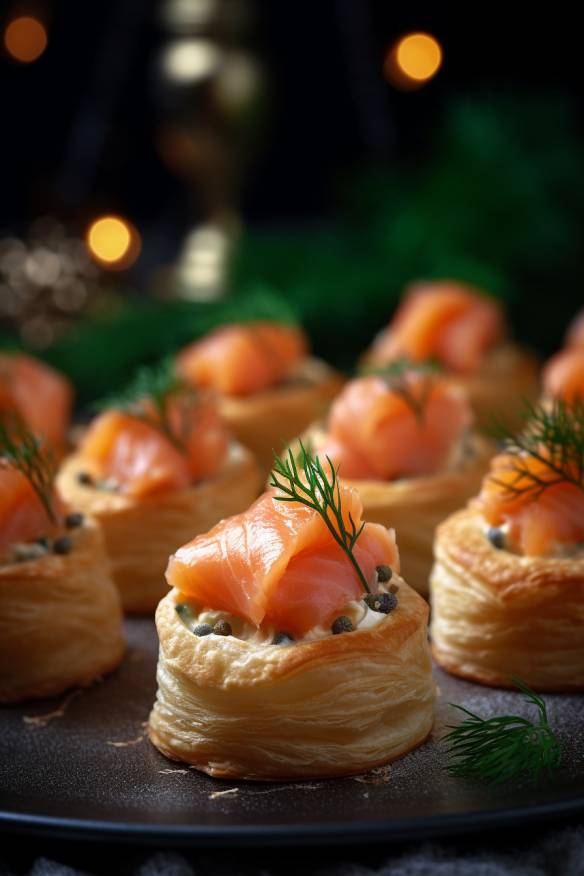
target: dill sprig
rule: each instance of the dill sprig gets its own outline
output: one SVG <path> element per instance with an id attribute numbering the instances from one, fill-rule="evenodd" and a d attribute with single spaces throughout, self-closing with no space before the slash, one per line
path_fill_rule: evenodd
<path id="1" fill-rule="evenodd" d="M 0 415 L 0 467 L 7 466 L 16 469 L 26 477 L 42 504 L 50 521 L 56 525 L 57 519 L 53 494 L 56 466 L 52 452 L 26 426 L 19 416 L 11 412 Z"/>
<path id="2" fill-rule="evenodd" d="M 138 370 L 134 378 L 121 393 L 107 397 L 98 404 L 98 409 L 116 408 L 158 430 L 181 452 L 186 452 L 186 446 L 192 430 L 192 412 L 197 395 L 194 389 L 185 385 L 178 376 L 171 360 L 165 360 L 157 366 L 143 367 Z M 178 429 L 171 417 L 171 399 L 173 403 L 174 411 L 178 411 Z"/>
<path id="3" fill-rule="evenodd" d="M 459 726 L 451 726 L 451 732 L 444 737 L 450 759 L 449 770 L 452 775 L 480 780 L 488 784 L 497 785 L 526 774 L 534 784 L 558 768 L 561 761 L 561 751 L 559 743 L 548 721 L 545 702 L 518 678 L 512 678 L 513 683 L 525 696 L 525 700 L 538 708 L 538 716 L 535 722 L 519 716 L 509 715 L 484 719 L 460 705 L 450 704 L 467 716 Z"/>
<path id="4" fill-rule="evenodd" d="M 271 474 L 270 485 L 280 490 L 281 494 L 274 497 L 278 501 L 290 502 L 296 501 L 314 510 L 320 515 L 333 537 L 348 557 L 354 568 L 364 589 L 367 593 L 371 592 L 368 582 L 354 554 L 354 547 L 365 526 L 364 521 L 358 529 L 350 512 L 348 516 L 350 527 L 347 528 L 342 511 L 342 501 L 338 473 L 329 457 L 326 457 L 329 471 L 328 475 L 319 458 L 311 453 L 300 440 L 299 460 L 289 448 L 286 457 L 281 458 L 274 454 L 274 466 Z"/>
<path id="5" fill-rule="evenodd" d="M 557 399 L 550 405 L 525 403 L 523 416 L 526 421 L 526 428 L 518 434 L 512 434 L 505 426 L 497 425 L 494 435 L 502 444 L 503 450 L 511 456 L 510 470 L 515 474 L 514 478 L 508 482 L 491 477 L 492 481 L 508 493 L 510 497 L 523 496 L 536 502 L 545 490 L 562 483 L 568 483 L 584 491 L 584 401 L 580 400 L 569 403 Z M 544 475 L 532 470 L 529 465 L 530 458 L 541 463 L 548 472 Z"/>
<path id="6" fill-rule="evenodd" d="M 387 383 L 388 389 L 400 397 L 411 409 L 420 425 L 424 424 L 426 408 L 433 389 L 436 375 L 442 370 L 438 362 L 431 359 L 420 362 L 414 362 L 406 358 L 400 358 L 383 365 L 369 367 L 363 370 L 364 375 L 378 376 Z M 424 379 L 413 388 L 409 379 L 413 376 L 418 376 Z"/>

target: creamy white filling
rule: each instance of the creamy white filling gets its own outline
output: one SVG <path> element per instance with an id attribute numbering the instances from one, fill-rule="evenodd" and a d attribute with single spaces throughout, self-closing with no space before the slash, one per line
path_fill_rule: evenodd
<path id="1" fill-rule="evenodd" d="M 257 627 L 241 618 L 228 612 L 203 608 L 199 608 L 194 604 L 189 603 L 195 624 L 208 624 L 213 627 L 218 621 L 227 621 L 230 625 L 234 636 L 253 645 L 271 645 L 277 633 L 286 633 L 286 630 L 277 629 L 270 625 Z M 339 616 L 343 615 L 349 617 L 353 624 L 354 628 L 360 630 L 371 629 L 378 625 L 388 615 L 373 610 L 362 601 L 355 600 L 350 602 L 339 612 Z M 309 630 L 301 637 L 294 637 L 295 642 L 304 642 L 320 640 L 332 635 L 330 626 L 318 625 Z M 388 592 L 381 584 L 379 588 L 380 593 Z"/>
<path id="2" fill-rule="evenodd" d="M 550 559 L 578 559 L 584 557 L 584 543 L 580 542 L 569 544 L 553 542 L 548 552 L 543 557 Z M 490 541 L 488 537 L 489 530 L 496 529 L 502 533 L 504 541 L 503 548 L 497 548 L 519 556 L 526 556 L 521 551 L 518 544 L 511 537 L 511 528 L 509 522 L 506 522 L 494 528 L 485 523 L 484 530 L 485 538 Z"/>

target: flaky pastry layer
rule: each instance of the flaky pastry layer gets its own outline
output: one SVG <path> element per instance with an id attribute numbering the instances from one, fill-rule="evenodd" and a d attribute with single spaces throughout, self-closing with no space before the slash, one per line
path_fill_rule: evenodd
<path id="1" fill-rule="evenodd" d="M 432 625 L 432 645 L 435 658 L 448 672 L 488 685 L 511 688 L 511 676 L 519 677 L 536 691 L 567 691 L 584 689 L 584 559 L 525 557 L 494 548 L 486 538 L 484 521 L 475 509 L 468 508 L 453 515 L 438 528 L 435 545 L 436 560 L 431 579 Z"/>
<path id="2" fill-rule="evenodd" d="M 534 356 L 517 345 L 509 343 L 497 347 L 487 355 L 480 369 L 476 374 L 460 377 L 458 381 L 467 394 L 475 415 L 477 428 L 491 429 L 495 421 L 503 423 L 512 431 L 521 427 L 523 423 L 521 415 L 524 400 L 535 402 L 539 393 L 538 363 Z"/>
<path id="3" fill-rule="evenodd" d="M 124 645 L 120 599 L 112 580 L 102 534 L 96 523 L 86 519 L 84 526 L 74 532 L 74 549 L 67 555 L 46 554 L 42 559 L 0 566 L 0 703 L 56 695 L 75 685 L 85 685 L 115 668 L 123 657 Z"/>
<path id="4" fill-rule="evenodd" d="M 219 405 L 220 413 L 229 428 L 239 441 L 253 452 L 265 476 L 273 466 L 273 451 L 279 452 L 312 422 L 321 417 L 331 401 L 343 386 L 343 378 L 319 360 L 307 360 L 300 375 L 304 380 L 283 385 L 277 388 L 246 397 L 221 397 Z"/>
<path id="5" fill-rule="evenodd" d="M 435 695 L 427 637 L 428 606 L 420 596 L 400 580 L 398 608 L 372 628 L 286 646 L 258 645 L 230 636 L 195 637 L 178 618 L 174 608 L 181 595 L 172 590 L 160 603 L 155 619 L 160 640 L 157 699 L 148 722 L 151 741 L 167 756 L 191 764 L 212 776 L 262 780 L 281 780 L 354 774 L 391 761 L 423 742 L 431 730 Z"/>
<path id="6" fill-rule="evenodd" d="M 176 549 L 199 533 L 207 531 L 223 518 L 244 511 L 257 496 L 260 484 L 258 468 L 250 452 L 234 442 L 222 468 L 213 478 L 185 490 L 174 490 L 139 498 L 80 484 L 77 476 L 82 470 L 94 474 L 85 459 L 76 454 L 67 458 L 56 480 L 62 495 L 74 507 L 94 516 L 103 527 L 114 579 L 120 593 L 124 610 L 129 613 L 152 613 L 168 589 L 164 574 L 169 557 Z"/>

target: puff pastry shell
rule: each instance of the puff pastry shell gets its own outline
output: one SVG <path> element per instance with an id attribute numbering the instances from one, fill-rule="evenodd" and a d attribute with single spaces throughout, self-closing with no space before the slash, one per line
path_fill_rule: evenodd
<path id="1" fill-rule="evenodd" d="M 86 460 L 75 454 L 68 458 L 61 469 L 57 481 L 61 494 L 74 507 L 94 516 L 103 527 L 114 579 L 120 593 L 124 611 L 131 613 L 152 613 L 168 589 L 164 576 L 169 555 L 196 534 L 208 530 L 222 518 L 244 511 L 258 494 L 260 477 L 256 464 L 249 451 L 237 444 L 232 444 L 224 465 L 213 478 L 184 490 L 171 490 L 139 498 L 80 484 L 77 476 L 80 471 L 92 472 Z"/>
<path id="2" fill-rule="evenodd" d="M 263 473 L 267 474 L 272 467 L 274 450 L 278 452 L 315 420 L 321 418 L 325 409 L 342 387 L 343 378 L 319 360 L 309 359 L 304 364 L 298 378 L 276 388 L 245 397 L 220 397 L 219 408 L 222 418 L 236 438 L 253 452 Z"/>
<path id="3" fill-rule="evenodd" d="M 535 690 L 546 691 L 584 690 L 584 559 L 527 557 L 494 548 L 485 537 L 485 525 L 477 510 L 468 508 L 453 515 L 438 528 L 435 546 L 436 560 L 431 579 L 433 653 L 437 661 L 449 672 L 487 685 L 511 687 L 511 676 L 519 677 Z"/>
<path id="4" fill-rule="evenodd" d="M 150 717 L 149 730 L 151 741 L 165 756 L 184 761 L 213 776 L 263 780 L 279 780 L 343 775 L 361 772 L 399 757 L 423 742 L 431 730 L 433 719 L 434 690 L 427 638 L 428 605 L 404 582 L 400 582 L 398 608 L 371 628 L 287 646 L 257 644 L 230 636 L 195 637 L 178 619 L 174 606 L 180 594 L 172 590 L 159 604 L 155 619 L 160 640 L 157 699 Z"/>
<path id="5" fill-rule="evenodd" d="M 119 596 L 112 580 L 101 531 L 95 523 L 86 518 L 85 524 L 74 532 L 74 549 L 67 555 L 48 554 L 40 559 L 0 566 L 0 703 L 59 694 L 71 686 L 87 684 L 118 666 L 123 654 L 122 615 Z"/>
<path id="6" fill-rule="evenodd" d="M 521 416 L 523 400 L 536 401 L 539 391 L 538 368 L 536 359 L 527 351 L 514 344 L 506 344 L 497 347 L 485 357 L 483 364 L 477 373 L 458 378 L 458 381 L 467 394 L 475 415 L 477 428 L 491 428 L 494 421 L 504 422 L 512 431 L 519 428 L 524 424 Z"/>

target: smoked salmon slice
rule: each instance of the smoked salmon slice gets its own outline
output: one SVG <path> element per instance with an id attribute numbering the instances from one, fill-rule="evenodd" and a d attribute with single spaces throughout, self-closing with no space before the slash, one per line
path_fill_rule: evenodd
<path id="1" fill-rule="evenodd" d="M 140 497 L 163 491 L 185 488 L 216 473 L 224 460 L 229 444 L 229 435 L 211 399 L 198 399 L 192 405 L 184 404 L 180 399 L 170 402 L 169 419 L 172 435 L 176 435 L 179 443 L 174 443 L 159 427 L 118 409 L 106 411 L 95 419 L 80 445 L 79 452 L 104 479 L 112 479 L 125 494 Z M 145 405 L 144 410 L 156 421 L 156 414 Z M 179 438 L 185 434 L 184 442 Z"/>
<path id="2" fill-rule="evenodd" d="M 486 352 L 498 343 L 504 336 L 504 321 L 500 306 L 471 286 L 452 281 L 415 284 L 408 290 L 390 326 L 378 338 L 373 345 L 370 358 L 372 362 L 382 363 L 405 357 L 413 361 L 435 359 L 447 369 L 461 373 L 472 372 L 478 368 Z"/>
<path id="3" fill-rule="evenodd" d="M 329 456 L 343 478 L 387 480 L 430 474 L 444 467 L 463 433 L 472 424 L 472 414 L 463 392 L 448 379 L 437 375 L 429 375 L 412 370 L 404 372 L 395 384 L 378 375 L 355 379 L 348 384 L 332 406 L 326 435 L 318 450 L 320 457 Z"/>
<path id="4" fill-rule="evenodd" d="M 45 439 L 52 449 L 60 453 L 65 449 L 73 399 L 73 390 L 69 381 L 49 366 L 29 356 L 22 354 L 0 353 L 0 412 L 12 411 L 17 413 L 34 433 Z"/>
<path id="5" fill-rule="evenodd" d="M 307 345 L 305 337 L 301 330 L 293 326 L 263 321 L 244 324 L 231 324 L 222 326 L 201 340 L 194 343 L 180 353 L 177 360 L 177 370 L 184 380 L 196 386 L 208 387 L 226 396 L 247 396 L 277 385 L 286 377 L 296 363 L 306 355 Z"/>
<path id="6" fill-rule="evenodd" d="M 16 543 L 25 543 L 34 542 L 38 537 L 51 535 L 55 527 L 50 520 L 44 507 L 31 485 L 25 476 L 5 463 L 0 459 L 0 556 L 6 548 Z"/>
<path id="7" fill-rule="evenodd" d="M 569 403 L 579 399 L 584 399 L 584 345 L 580 348 L 576 347 L 566 349 L 558 353 L 549 360 L 544 369 L 542 375 L 544 391 L 549 397 L 563 400 Z"/>
<path id="8" fill-rule="evenodd" d="M 317 512 L 298 502 L 281 502 L 276 499 L 277 490 L 268 490 L 244 513 L 222 521 L 212 529 L 179 549 L 170 559 L 166 574 L 169 585 L 205 607 L 229 612 L 245 619 L 254 625 L 267 624 L 295 635 L 302 635 L 315 626 L 329 624 L 350 601 L 363 598 L 363 588 L 351 563 Z M 399 558 L 394 532 L 378 524 L 367 523 L 354 548 L 354 554 L 367 579 L 374 582 L 376 565 L 385 564 L 399 571 Z M 361 525 L 362 505 L 359 495 L 353 488 L 340 483 L 343 516 L 347 519 L 350 512 L 357 527 Z"/>
<path id="9" fill-rule="evenodd" d="M 518 477 L 518 459 L 513 455 L 504 453 L 498 455 L 492 460 L 490 472 L 485 479 L 477 504 L 486 520 L 492 526 L 508 525 L 510 541 L 524 554 L 530 556 L 543 556 L 552 552 L 556 546 L 571 545 L 584 541 L 584 491 L 570 482 L 559 480 L 557 475 L 545 462 L 528 455 L 521 457 L 519 467 L 525 474 Z M 539 493 L 531 488 L 535 483 L 534 478 L 546 487 Z"/>

